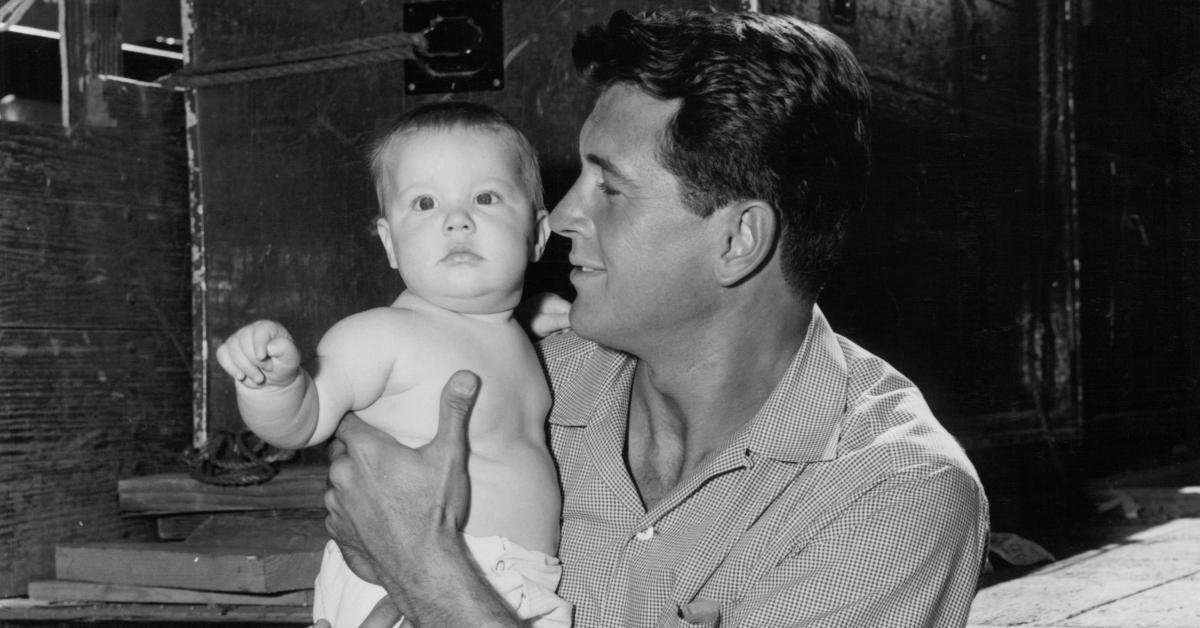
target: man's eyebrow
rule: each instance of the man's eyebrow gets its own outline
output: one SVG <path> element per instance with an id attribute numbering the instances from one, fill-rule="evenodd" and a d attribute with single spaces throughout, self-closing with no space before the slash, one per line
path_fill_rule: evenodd
<path id="1" fill-rule="evenodd" d="M 617 179 L 624 184 L 633 185 L 633 180 L 608 159 L 601 156 L 589 153 L 585 157 L 586 161 L 595 165 L 611 177 Z"/>

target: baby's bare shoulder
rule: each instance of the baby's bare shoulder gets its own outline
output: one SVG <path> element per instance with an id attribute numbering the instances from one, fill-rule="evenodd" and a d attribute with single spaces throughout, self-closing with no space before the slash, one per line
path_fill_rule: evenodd
<path id="1" fill-rule="evenodd" d="M 394 307 L 377 307 L 353 314 L 339 321 L 325 333 L 318 347 L 318 353 L 344 349 L 376 351 L 399 345 L 410 344 L 421 338 L 423 323 L 419 315 L 410 310 Z"/>

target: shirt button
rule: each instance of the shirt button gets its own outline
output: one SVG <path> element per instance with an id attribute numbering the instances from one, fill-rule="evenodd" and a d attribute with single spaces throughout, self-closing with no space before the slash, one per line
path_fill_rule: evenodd
<path id="1" fill-rule="evenodd" d="M 639 540 L 644 541 L 651 539 L 655 534 L 655 528 L 651 526 L 641 531 L 636 533 L 635 537 Z"/>

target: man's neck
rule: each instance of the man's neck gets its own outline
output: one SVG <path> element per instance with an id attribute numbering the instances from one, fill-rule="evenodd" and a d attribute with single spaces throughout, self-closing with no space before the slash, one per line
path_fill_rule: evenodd
<path id="1" fill-rule="evenodd" d="M 687 339 L 639 356 L 630 403 L 630 418 L 626 453 L 635 479 L 648 509 L 685 478 L 701 469 L 755 416 L 787 370 L 806 333 L 811 316 L 811 307 L 797 299 L 776 298 L 747 303 L 747 307 L 730 308 L 701 330 L 691 330 Z"/>

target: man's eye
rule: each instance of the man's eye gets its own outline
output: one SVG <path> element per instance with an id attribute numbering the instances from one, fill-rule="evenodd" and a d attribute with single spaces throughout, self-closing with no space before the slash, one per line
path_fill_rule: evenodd
<path id="1" fill-rule="evenodd" d="M 475 203 L 481 205 L 489 205 L 497 202 L 496 196 L 491 192 L 480 192 L 475 197 Z"/>
<path id="2" fill-rule="evenodd" d="M 432 210 L 436 205 L 436 201 L 430 196 L 424 195 L 414 199 L 413 206 L 419 210 L 423 211 Z"/>
<path id="3" fill-rule="evenodd" d="M 612 187 L 606 182 L 601 181 L 598 183 L 598 187 L 603 194 L 609 196 L 613 196 L 619 194 L 619 191 Z"/>

